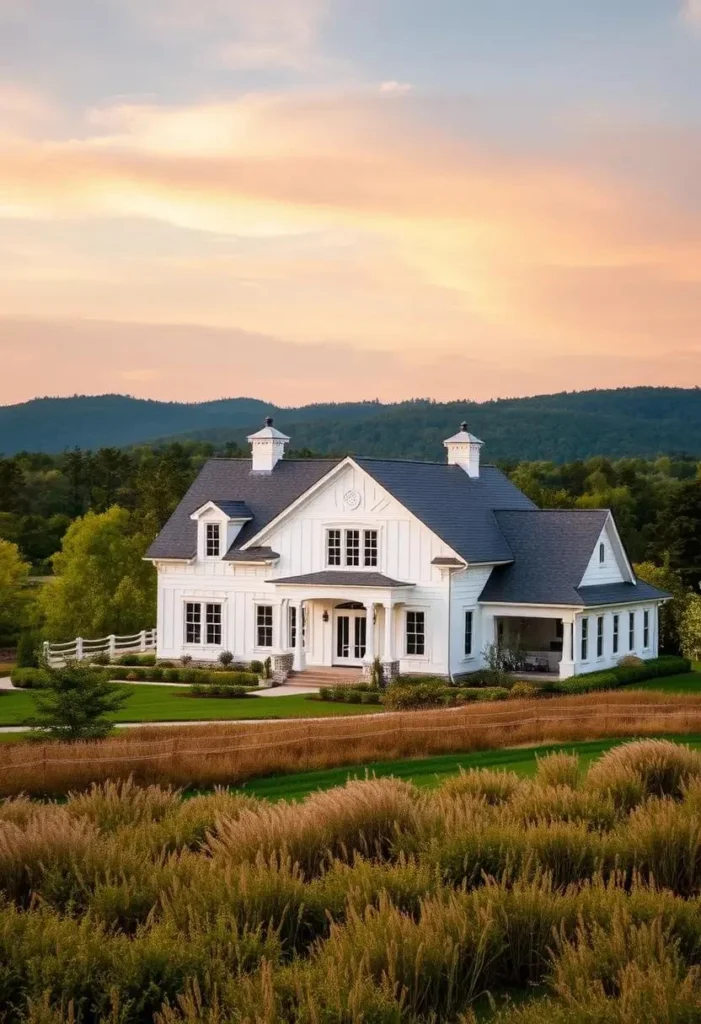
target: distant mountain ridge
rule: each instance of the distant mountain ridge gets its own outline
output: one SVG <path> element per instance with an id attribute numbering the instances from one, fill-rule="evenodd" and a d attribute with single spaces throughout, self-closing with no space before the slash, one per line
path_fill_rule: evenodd
<path id="1" fill-rule="evenodd" d="M 640 388 L 565 393 L 476 403 L 468 401 L 441 403 L 421 399 L 386 405 L 376 401 L 280 408 L 259 399 L 244 397 L 190 404 L 163 402 L 114 395 L 41 398 L 13 406 L 0 407 L 0 452 L 8 455 L 23 450 L 53 453 L 72 448 L 123 447 L 166 440 L 207 440 L 221 446 L 228 441 L 242 442 L 267 414 L 275 415 L 276 425 L 291 435 L 293 448 L 309 447 L 319 452 L 352 452 L 389 457 L 443 459 L 441 440 L 455 431 L 461 420 L 468 419 L 470 430 L 485 439 L 485 457 L 492 459 L 568 461 L 600 454 L 613 457 L 681 453 L 701 456 L 701 388 Z"/>

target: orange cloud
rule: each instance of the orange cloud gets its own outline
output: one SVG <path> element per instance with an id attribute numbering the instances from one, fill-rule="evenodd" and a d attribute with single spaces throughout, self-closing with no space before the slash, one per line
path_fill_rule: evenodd
<path id="1" fill-rule="evenodd" d="M 576 380 L 568 366 L 561 386 L 584 387 L 590 359 L 599 378 L 612 381 L 601 365 L 613 353 L 633 371 L 659 366 L 661 345 L 680 354 L 672 364 L 686 374 L 701 337 L 701 220 L 693 205 L 684 210 L 664 184 L 634 182 L 611 165 L 607 145 L 592 143 L 585 160 L 509 152 L 494 144 L 442 131 L 435 110 L 415 95 L 386 95 L 291 97 L 249 95 L 238 101 L 179 108 L 129 104 L 91 112 L 85 137 L 37 143 L 27 138 L 6 139 L 0 161 L 0 215 L 70 223 L 140 224 L 140 238 L 125 259 L 113 259 L 107 246 L 100 259 L 65 232 L 52 255 L 16 261 L 11 275 L 0 275 L 0 308 L 16 316 L 40 306 L 56 316 L 105 318 L 151 324 L 176 322 L 255 332 L 335 352 L 385 352 L 417 360 L 426 350 L 436 354 L 454 392 L 481 388 L 474 374 L 487 375 L 482 355 L 529 376 L 537 364 L 543 390 L 562 349 L 578 360 Z M 174 255 L 170 243 L 153 252 L 153 225 L 159 224 L 190 240 Z M 677 155 L 698 159 L 699 140 L 690 136 L 677 141 Z M 660 140 L 654 134 L 633 140 L 637 152 L 655 154 Z M 451 370 L 466 353 L 472 362 L 463 388 Z M 370 362 L 365 371 L 372 381 L 379 364 Z M 434 379 L 427 370 L 415 380 Z"/>

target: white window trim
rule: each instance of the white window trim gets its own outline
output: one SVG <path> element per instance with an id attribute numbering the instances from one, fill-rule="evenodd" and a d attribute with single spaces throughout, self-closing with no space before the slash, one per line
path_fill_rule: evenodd
<path id="1" fill-rule="evenodd" d="M 591 643 L 591 632 L 589 626 L 589 616 L 582 616 L 579 633 L 579 647 L 580 663 L 586 664 L 590 661 Z M 586 645 L 586 654 L 585 651 L 585 643 Z"/>
<path id="2" fill-rule="evenodd" d="M 430 610 L 428 606 L 416 606 L 406 605 L 403 610 L 402 620 L 402 628 L 401 645 L 402 653 L 399 660 L 407 660 L 413 663 L 423 663 L 430 662 L 431 658 L 430 645 Z M 407 650 L 408 643 L 407 624 L 407 617 L 409 613 L 415 613 L 418 612 L 423 613 L 424 617 L 424 654 L 409 654 Z"/>
<path id="3" fill-rule="evenodd" d="M 343 522 L 345 523 L 324 523 L 324 565 L 326 569 L 376 572 L 381 570 L 381 564 L 383 541 L 383 531 L 380 526 L 373 524 Z M 352 565 L 347 563 L 347 546 L 346 533 L 352 530 L 359 531 L 359 565 Z M 330 564 L 328 556 L 329 552 L 328 539 L 329 532 L 335 530 L 340 532 L 340 548 L 341 560 L 340 564 Z M 375 565 L 365 564 L 365 536 L 366 532 L 374 532 L 377 536 L 377 559 Z"/>
<path id="4" fill-rule="evenodd" d="M 642 650 L 646 652 L 651 650 L 652 645 L 651 642 L 652 633 L 651 624 L 652 620 L 650 610 L 648 609 L 643 609 L 642 636 Z M 647 642 L 646 639 L 646 632 L 647 634 Z"/>
<path id="5" fill-rule="evenodd" d="M 181 617 L 182 631 L 182 649 L 188 652 L 197 652 L 205 650 L 216 651 L 226 650 L 227 628 L 226 598 L 220 597 L 183 596 Z M 219 644 L 211 643 L 206 640 L 206 605 L 219 605 L 221 612 L 221 640 Z M 186 612 L 188 604 L 198 604 L 200 608 L 200 642 L 186 641 Z"/>
<path id="6" fill-rule="evenodd" d="M 217 521 L 205 521 L 203 523 L 203 550 L 204 558 L 208 561 L 219 561 L 222 557 L 222 551 L 224 544 L 225 531 L 222 526 L 221 522 Z M 216 525 L 218 532 L 218 550 L 216 555 L 209 554 L 207 550 L 208 544 L 208 528 Z"/>
<path id="7" fill-rule="evenodd" d="M 253 627 L 254 631 L 253 642 L 253 650 L 257 652 L 266 652 L 269 654 L 275 649 L 276 633 L 276 604 L 272 601 L 262 600 L 254 601 L 254 606 Z M 271 646 L 260 646 L 258 642 L 258 607 L 270 607 L 272 611 L 271 638 Z"/>
<path id="8" fill-rule="evenodd" d="M 596 660 L 600 662 L 605 660 L 606 642 L 606 620 L 604 615 L 597 616 L 596 633 Z M 601 648 L 601 653 L 599 653 L 599 645 Z M 599 626 L 602 629 L 599 631 Z"/>
<path id="9" fill-rule="evenodd" d="M 475 660 L 476 655 L 475 650 L 475 609 L 472 607 L 464 607 L 463 610 L 462 624 L 463 628 L 462 633 L 462 662 L 468 662 Z M 472 616 L 471 625 L 471 649 L 470 653 L 465 653 L 465 645 L 466 623 L 468 613 Z"/>

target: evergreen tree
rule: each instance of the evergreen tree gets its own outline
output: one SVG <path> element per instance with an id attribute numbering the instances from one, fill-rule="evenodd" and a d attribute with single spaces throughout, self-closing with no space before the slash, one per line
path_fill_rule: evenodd
<path id="1" fill-rule="evenodd" d="M 34 738 L 47 737 L 67 742 L 103 738 L 113 729 L 109 716 L 120 710 L 130 697 L 118 684 L 109 682 L 101 671 L 83 663 L 71 663 L 65 667 L 56 669 L 47 669 L 49 679 L 47 687 L 38 692 L 35 702 L 38 714 L 29 722 L 37 731 Z"/>

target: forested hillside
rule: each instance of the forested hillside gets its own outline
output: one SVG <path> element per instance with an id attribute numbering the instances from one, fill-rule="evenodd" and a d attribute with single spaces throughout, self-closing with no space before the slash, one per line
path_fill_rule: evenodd
<path id="1" fill-rule="evenodd" d="M 284 410 L 256 399 L 238 398 L 191 405 L 140 400 L 117 395 L 36 400 L 16 406 L 0 407 L 0 452 L 10 455 L 23 450 L 56 453 L 72 448 L 125 447 L 164 438 L 185 441 L 208 441 L 220 448 L 228 442 L 243 443 L 248 432 L 258 426 L 266 413 L 274 413 L 277 425 L 291 435 L 294 446 L 322 452 L 349 452 L 400 458 L 443 459 L 441 440 L 455 431 L 460 421 L 467 418 L 471 430 L 486 440 L 485 455 L 491 461 L 548 459 L 559 463 L 601 455 L 613 458 L 678 453 L 701 456 L 701 393 L 699 389 L 635 388 L 496 400 L 487 403 L 412 401 L 387 406 L 377 402 L 315 405 Z"/>

